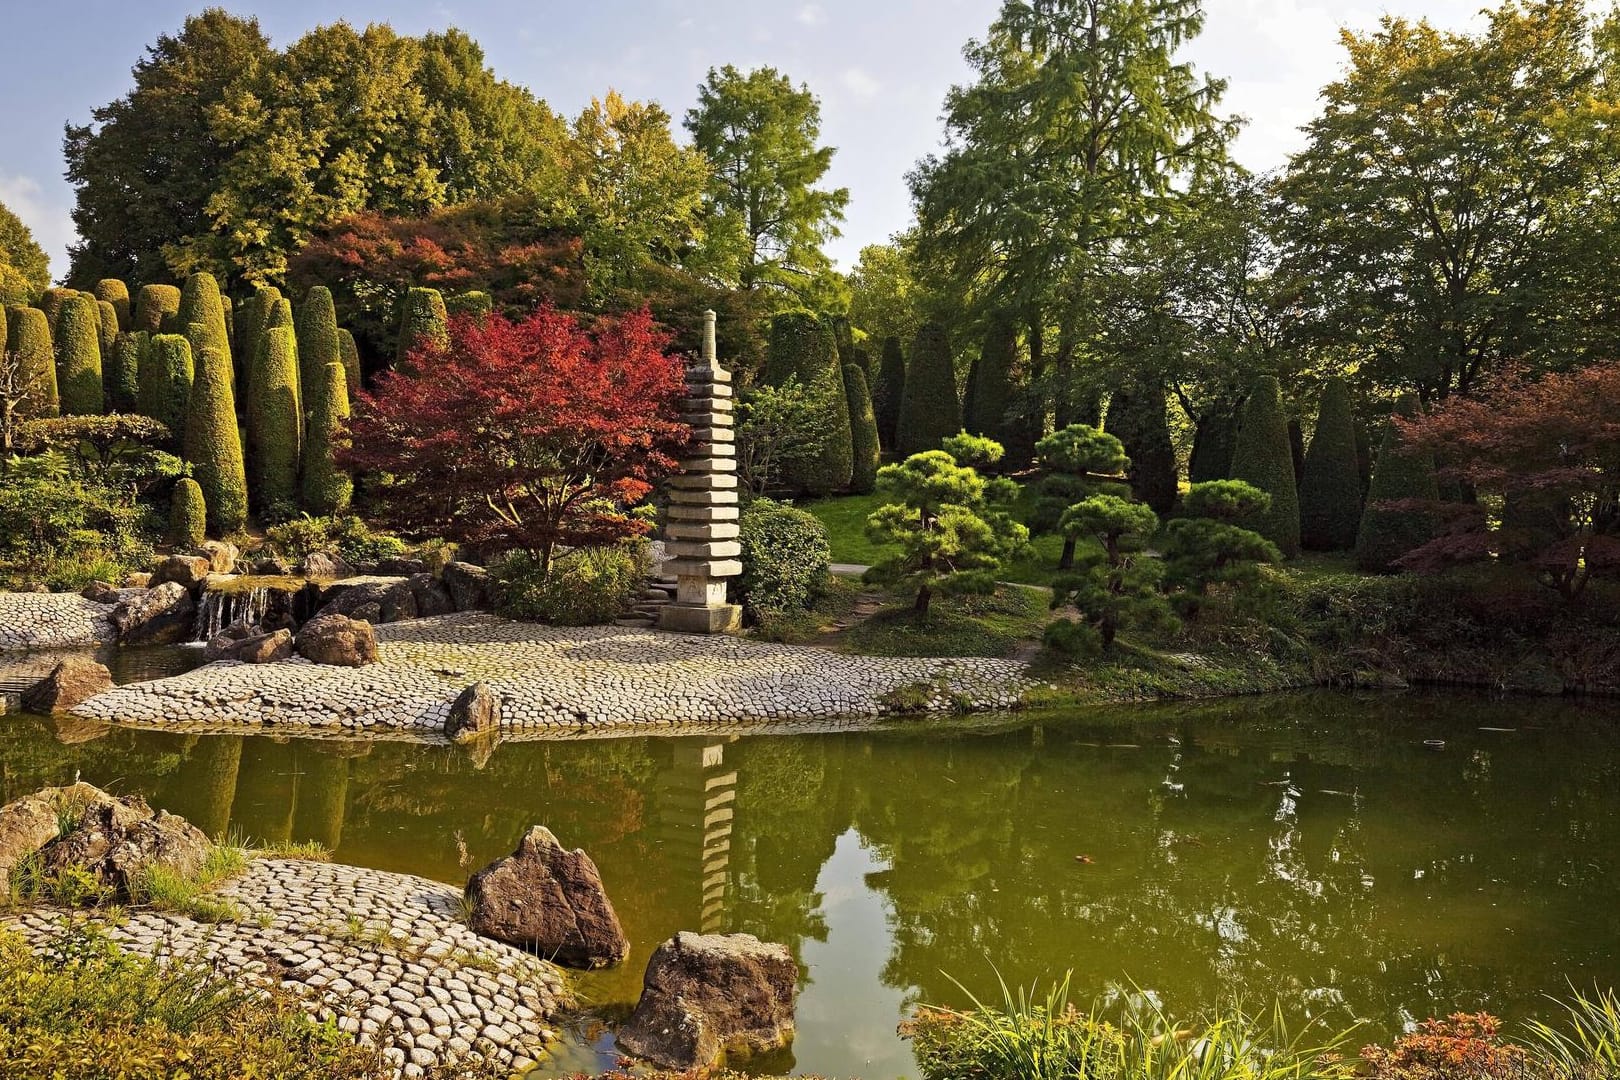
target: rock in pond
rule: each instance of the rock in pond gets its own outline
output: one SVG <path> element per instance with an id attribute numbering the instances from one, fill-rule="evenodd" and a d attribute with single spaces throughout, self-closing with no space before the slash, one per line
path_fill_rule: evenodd
<path id="1" fill-rule="evenodd" d="M 44 714 L 65 712 L 93 697 L 114 687 L 114 683 L 107 667 L 89 656 L 67 656 L 42 680 L 22 695 L 21 702 L 26 711 Z"/>
<path id="2" fill-rule="evenodd" d="M 138 796 L 113 797 L 94 789 L 96 797 L 85 806 L 77 824 L 68 832 L 40 847 L 42 871 L 53 876 L 73 868 L 87 872 L 121 902 L 128 902 L 141 872 L 149 866 L 160 865 L 187 876 L 198 872 L 212 845 L 205 834 L 186 820 L 165 811 L 154 811 Z"/>
<path id="3" fill-rule="evenodd" d="M 447 564 L 442 571 L 442 582 L 447 589 L 457 611 L 485 610 L 492 607 L 489 572 L 483 567 L 464 562 L 454 561 Z"/>
<path id="4" fill-rule="evenodd" d="M 377 646 L 374 632 L 370 623 L 338 614 L 331 614 L 315 618 L 304 624 L 296 636 L 295 643 L 298 653 L 315 663 L 337 666 L 358 667 L 377 662 Z"/>
<path id="5" fill-rule="evenodd" d="M 474 683 L 461 692 L 452 704 L 444 726 L 445 734 L 458 742 L 475 739 L 496 733 L 499 729 L 501 712 L 501 699 L 498 693 L 485 682 L 480 681 Z"/>
<path id="6" fill-rule="evenodd" d="M 149 587 L 155 588 L 169 582 L 175 582 L 189 590 L 198 589 L 212 571 L 209 558 L 205 556 L 191 555 L 173 555 L 158 563 L 149 582 Z"/>
<path id="7" fill-rule="evenodd" d="M 648 962 L 642 994 L 636 1008 L 617 1036 L 621 1048 L 660 1067 L 680 1070 L 709 1068 L 729 1059 L 737 1060 L 784 1048 L 791 1043 L 795 1031 L 794 1014 L 798 984 L 798 968 L 786 946 L 762 942 L 750 934 L 704 935 L 682 932 L 659 946 Z"/>
<path id="8" fill-rule="evenodd" d="M 290 658 L 294 651 L 295 641 L 293 633 L 287 629 L 279 629 L 270 633 L 261 633 L 222 642 L 217 637 L 209 642 L 207 656 L 210 661 L 221 660 L 231 660 L 249 664 L 273 663 Z"/>
<path id="9" fill-rule="evenodd" d="M 595 968 L 623 962 L 630 947 L 593 861 L 582 850 L 566 851 L 548 828 L 536 825 L 523 837 L 514 853 L 473 874 L 465 890 L 472 909 L 467 923 L 475 932 L 493 939 L 532 950 L 558 964 L 580 968 Z"/>
<path id="10" fill-rule="evenodd" d="M 191 639 L 196 606 L 188 589 L 177 582 L 170 581 L 123 600 L 114 607 L 111 617 L 120 641 L 125 644 L 174 644 Z"/>

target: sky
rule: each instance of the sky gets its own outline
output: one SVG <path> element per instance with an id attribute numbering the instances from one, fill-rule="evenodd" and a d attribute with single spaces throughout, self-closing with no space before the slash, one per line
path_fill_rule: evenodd
<path id="1" fill-rule="evenodd" d="M 843 269 L 853 265 L 859 249 L 907 227 L 911 217 L 905 173 L 941 143 L 940 111 L 947 88 L 969 76 L 960 49 L 991 22 L 1000 0 L 494 0 L 478 3 L 449 0 L 277 0 L 257 6 L 229 0 L 224 5 L 240 15 L 256 14 L 273 44 L 283 47 L 314 25 L 345 19 L 352 23 L 388 22 L 404 34 L 456 25 L 480 42 L 496 75 L 522 85 L 569 117 L 612 87 L 629 98 L 657 100 L 679 121 L 695 99 L 695 88 L 712 65 L 773 66 L 810 87 L 822 101 L 823 141 L 838 148 L 826 182 L 852 193 L 841 236 L 828 249 Z M 76 0 L 66 12 L 49 3 L 3 0 L 7 39 L 0 64 L 0 200 L 24 220 L 50 256 L 53 276 L 66 272 L 73 190 L 63 177 L 62 125 L 87 122 L 91 111 L 131 89 L 130 69 L 158 34 L 178 30 L 186 14 L 206 5 L 162 0 Z M 1372 29 L 1384 13 L 1426 18 L 1445 28 L 1477 26 L 1482 0 L 1206 0 L 1206 31 L 1184 50 L 1199 70 L 1229 80 L 1223 108 L 1248 120 L 1232 151 L 1240 162 L 1257 171 L 1278 167 L 1303 144 L 1298 128 L 1316 113 L 1319 88 L 1334 78 L 1342 62 L 1339 28 Z"/>

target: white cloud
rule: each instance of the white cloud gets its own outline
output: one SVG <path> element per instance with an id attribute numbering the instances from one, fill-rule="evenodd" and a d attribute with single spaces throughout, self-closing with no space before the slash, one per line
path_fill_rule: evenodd
<path id="1" fill-rule="evenodd" d="M 840 77 L 841 84 L 849 93 L 858 98 L 867 99 L 875 97 L 882 90 L 882 84 L 875 78 L 860 68 L 849 68 L 844 71 Z"/>
<path id="2" fill-rule="evenodd" d="M 800 8 L 796 16 L 798 22 L 807 26 L 818 26 L 824 24 L 827 19 L 826 12 L 819 4 L 809 3 Z"/>
<path id="3" fill-rule="evenodd" d="M 40 184 L 29 176 L 0 173 L 0 201 L 19 217 L 30 229 L 36 242 L 44 249 L 49 259 L 53 278 L 59 277 L 67 271 L 67 248 L 78 238 L 67 206 L 53 205 L 43 196 Z"/>

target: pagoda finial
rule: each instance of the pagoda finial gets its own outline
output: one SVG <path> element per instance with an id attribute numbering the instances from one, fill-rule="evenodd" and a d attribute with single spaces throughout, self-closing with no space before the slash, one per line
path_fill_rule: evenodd
<path id="1" fill-rule="evenodd" d="M 716 338 L 716 328 L 717 316 L 713 310 L 706 310 L 704 314 L 704 327 L 702 351 L 702 358 L 706 366 L 712 369 L 719 367 L 718 360 Z"/>

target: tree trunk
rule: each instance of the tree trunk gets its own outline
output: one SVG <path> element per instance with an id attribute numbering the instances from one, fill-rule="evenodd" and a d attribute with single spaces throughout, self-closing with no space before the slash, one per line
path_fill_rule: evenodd
<path id="1" fill-rule="evenodd" d="M 1073 568 L 1077 542 L 1076 538 L 1070 537 L 1065 539 L 1064 545 L 1057 568 L 1061 570 L 1068 570 Z"/>
<path id="2" fill-rule="evenodd" d="M 932 595 L 930 586 L 924 584 L 920 588 L 915 601 L 913 609 L 918 616 L 924 616 L 928 615 Z"/>

